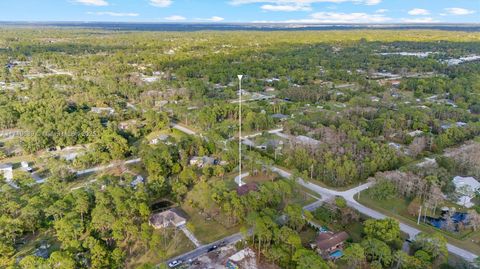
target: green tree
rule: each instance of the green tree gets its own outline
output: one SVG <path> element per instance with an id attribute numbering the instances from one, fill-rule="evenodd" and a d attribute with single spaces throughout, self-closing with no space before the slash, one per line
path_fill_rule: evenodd
<path id="1" fill-rule="evenodd" d="M 365 252 L 363 248 L 360 244 L 354 243 L 353 243 L 344 250 L 344 254 L 341 259 L 345 261 L 348 264 L 349 268 L 362 268 L 364 263 L 366 259 Z"/>
<path id="2" fill-rule="evenodd" d="M 380 182 L 376 183 L 374 187 L 370 189 L 372 197 L 380 201 L 392 199 L 396 195 L 396 191 L 395 186 L 391 181 L 385 180 L 381 180 Z"/>
<path id="3" fill-rule="evenodd" d="M 362 241 L 361 245 L 364 249 L 365 253 L 370 260 L 374 261 L 378 261 L 384 265 L 388 266 L 392 263 L 393 258 L 390 247 L 385 243 L 375 238 L 372 238 L 368 237 Z"/>
<path id="4" fill-rule="evenodd" d="M 293 256 L 293 261 L 297 262 L 296 263 L 296 269 L 328 269 L 329 267 L 325 262 L 316 252 L 302 248 L 297 250 Z"/>
<path id="5" fill-rule="evenodd" d="M 303 210 L 301 206 L 297 205 L 288 205 L 285 209 L 284 211 L 287 217 L 287 225 L 293 229 L 297 231 L 301 230 L 304 226 L 306 223 L 306 221 L 303 215 Z"/>
<path id="6" fill-rule="evenodd" d="M 397 220 L 390 218 L 381 219 L 377 220 L 373 219 L 368 219 L 364 224 L 364 230 L 365 234 L 369 237 L 376 238 L 385 242 L 390 243 L 399 238 L 400 234 L 400 230 L 399 223 Z"/>
<path id="7" fill-rule="evenodd" d="M 426 252 L 434 259 L 439 259 L 444 260 L 448 258 L 447 240 L 441 234 L 437 233 L 429 234 L 425 233 L 421 233 L 416 236 L 414 243 L 414 247 L 417 249 L 420 249 Z"/>

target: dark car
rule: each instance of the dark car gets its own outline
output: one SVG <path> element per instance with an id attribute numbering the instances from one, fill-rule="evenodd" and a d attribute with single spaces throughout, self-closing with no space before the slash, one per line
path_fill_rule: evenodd
<path id="1" fill-rule="evenodd" d="M 210 252 L 215 250 L 219 247 L 216 245 L 211 246 L 208 250 L 208 252 Z"/>

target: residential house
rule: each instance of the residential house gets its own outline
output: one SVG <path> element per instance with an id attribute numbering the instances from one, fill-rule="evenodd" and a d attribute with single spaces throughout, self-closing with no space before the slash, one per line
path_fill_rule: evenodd
<path id="1" fill-rule="evenodd" d="M 4 179 L 8 182 L 12 181 L 13 179 L 13 165 L 9 163 L 5 163 L 7 164 L 0 164 L 0 172 L 3 172 Z"/>
<path id="2" fill-rule="evenodd" d="M 317 140 L 307 136 L 300 135 L 295 137 L 295 141 L 300 144 L 311 146 L 318 146 L 321 142 Z"/>
<path id="3" fill-rule="evenodd" d="M 239 251 L 233 255 L 229 257 L 227 262 L 226 263 L 225 267 L 229 269 L 250 268 L 259 268 L 256 266 L 257 262 L 256 255 L 254 251 L 250 248 L 246 248 L 244 249 Z"/>
<path id="4" fill-rule="evenodd" d="M 155 229 L 159 229 L 166 228 L 172 226 L 177 228 L 181 226 L 186 224 L 186 218 L 180 216 L 178 212 L 173 209 L 170 209 L 165 211 L 153 214 L 152 215 L 149 220 L 150 225 L 152 225 Z"/>
<path id="5" fill-rule="evenodd" d="M 127 130 L 135 127 L 139 128 L 143 127 L 143 124 L 137 122 L 137 120 L 127 120 L 129 121 L 124 121 L 119 123 L 119 129 L 123 130 Z"/>
<path id="6" fill-rule="evenodd" d="M 91 112 L 98 113 L 96 114 L 101 114 L 105 113 L 109 115 L 111 115 L 115 113 L 115 110 L 113 108 L 109 107 L 92 107 L 91 110 Z"/>
<path id="7" fill-rule="evenodd" d="M 441 128 L 445 130 L 452 128 L 453 125 L 448 123 L 447 124 L 443 124 L 442 123 Z M 462 128 L 460 127 L 464 127 L 468 124 L 464 122 L 456 122 L 454 125 L 457 127 Z"/>
<path id="8" fill-rule="evenodd" d="M 189 164 L 193 166 L 197 166 L 197 167 L 201 168 L 207 165 L 215 165 L 219 163 L 217 159 L 207 156 L 200 157 L 196 156 L 191 159 L 190 160 Z"/>
<path id="9" fill-rule="evenodd" d="M 282 114 L 276 113 L 278 114 L 273 114 L 271 117 L 275 119 L 280 121 L 284 121 L 288 119 L 290 117 L 287 115 Z"/>
<path id="10" fill-rule="evenodd" d="M 473 206 L 475 205 L 471 202 L 471 199 L 475 197 L 476 193 L 480 190 L 480 182 L 478 182 L 475 178 L 471 177 L 467 177 L 455 176 L 452 182 L 455 186 L 456 192 L 459 197 L 457 201 L 457 204 L 469 208 Z"/>
<path id="11" fill-rule="evenodd" d="M 141 175 L 137 175 L 135 178 L 130 184 L 132 188 L 135 188 L 140 184 L 144 183 L 144 179 Z"/>
<path id="12" fill-rule="evenodd" d="M 416 131 L 409 132 L 408 135 L 412 137 L 414 137 L 422 135 L 424 132 L 421 130 L 414 130 Z"/>
<path id="13" fill-rule="evenodd" d="M 26 171 L 27 172 L 32 172 L 33 170 L 29 165 L 29 163 L 25 161 L 22 161 L 21 164 L 22 170 Z"/>
<path id="14" fill-rule="evenodd" d="M 159 136 L 155 138 L 150 141 L 150 144 L 155 145 L 161 142 L 166 142 L 170 136 L 166 134 L 163 134 L 159 135 Z"/>
<path id="15" fill-rule="evenodd" d="M 50 255 L 50 244 L 46 243 L 42 243 L 34 252 L 34 256 L 39 257 L 44 259 L 48 259 Z"/>
<path id="16" fill-rule="evenodd" d="M 346 232 L 342 231 L 342 232 L 336 234 L 329 232 L 320 233 L 317 237 L 314 244 L 312 246 L 317 252 L 321 256 L 326 259 L 335 259 L 339 257 L 338 252 L 343 250 L 344 242 L 350 237 Z"/>
<path id="17" fill-rule="evenodd" d="M 259 149 L 265 150 L 269 149 L 273 149 L 282 148 L 280 147 L 284 144 L 282 140 L 272 139 L 271 139 L 267 141 L 256 147 Z"/>
<path id="18" fill-rule="evenodd" d="M 392 142 L 388 143 L 389 146 L 397 150 L 400 150 L 402 147 L 400 144 Z"/>

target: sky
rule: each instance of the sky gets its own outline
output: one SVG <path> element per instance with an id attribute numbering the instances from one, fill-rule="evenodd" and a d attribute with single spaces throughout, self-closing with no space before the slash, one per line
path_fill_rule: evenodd
<path id="1" fill-rule="evenodd" d="M 480 0 L 0 0 L 0 21 L 48 21 L 129 22 L 168 22 L 177 23 L 186 22 L 231 23 L 249 23 L 254 22 L 277 23 L 480 23 Z"/>

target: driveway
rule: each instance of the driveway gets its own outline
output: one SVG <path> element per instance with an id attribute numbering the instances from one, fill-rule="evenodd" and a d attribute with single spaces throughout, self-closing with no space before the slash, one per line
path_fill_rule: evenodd
<path id="1" fill-rule="evenodd" d="M 186 134 L 191 135 L 196 135 L 198 134 L 194 131 L 188 128 L 183 126 L 176 123 L 172 123 L 171 126 L 171 127 L 180 131 Z"/>
<path id="2" fill-rule="evenodd" d="M 182 225 L 178 227 L 180 228 L 179 229 L 183 230 L 182 231 L 190 240 L 197 248 L 201 246 L 202 244 L 200 242 L 194 235 L 186 226 L 187 225 Z"/>

